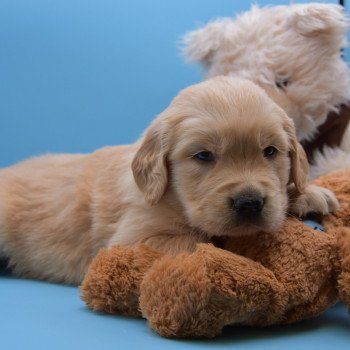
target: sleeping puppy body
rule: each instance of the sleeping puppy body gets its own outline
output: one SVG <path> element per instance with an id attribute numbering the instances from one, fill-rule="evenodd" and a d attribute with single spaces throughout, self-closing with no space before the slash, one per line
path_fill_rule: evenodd
<path id="1" fill-rule="evenodd" d="M 222 77 L 217 77 L 183 90 L 165 111 L 156 118 L 139 142 L 126 146 L 107 147 L 88 155 L 52 155 L 31 159 L 0 171 L 0 257 L 7 257 L 16 275 L 74 284 L 80 284 L 91 261 L 101 247 L 144 243 L 171 253 L 194 250 L 198 242 L 209 242 L 215 236 L 232 236 L 253 234 L 259 231 L 276 231 L 282 223 L 289 208 L 299 216 L 311 211 L 327 213 L 336 209 L 338 203 L 331 191 L 307 184 L 308 167 L 304 152 L 297 141 L 293 123 L 283 110 L 274 103 L 261 88 L 248 81 Z M 292 201 L 287 193 L 293 194 Z"/>

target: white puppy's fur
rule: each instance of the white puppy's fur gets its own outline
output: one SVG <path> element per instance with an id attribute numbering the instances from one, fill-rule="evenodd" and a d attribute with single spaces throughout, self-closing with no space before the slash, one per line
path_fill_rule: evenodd
<path id="1" fill-rule="evenodd" d="M 261 8 L 254 6 L 250 10 L 234 18 L 224 18 L 214 21 L 199 29 L 189 33 L 184 38 L 184 52 L 189 61 L 201 63 L 206 69 L 206 74 L 209 78 L 218 75 L 246 78 L 260 85 L 288 114 L 294 120 L 299 140 L 311 140 L 329 112 L 336 111 L 341 104 L 348 104 L 350 97 L 349 69 L 341 57 L 341 50 L 347 45 L 346 34 L 349 24 L 342 7 L 332 4 L 309 3 Z M 311 172 L 313 176 L 321 174 L 350 163 L 347 155 L 350 151 L 350 130 L 343 137 L 349 140 L 342 143 L 339 150 L 334 150 L 318 156 Z"/>
<path id="2" fill-rule="evenodd" d="M 249 81 L 224 77 L 218 77 L 185 89 L 179 94 L 165 111 L 154 121 L 140 141 L 132 145 L 105 148 L 88 155 L 52 155 L 31 159 L 0 171 L 0 257 L 7 257 L 16 274 L 28 277 L 68 283 L 80 283 L 90 263 L 100 248 L 116 244 L 129 245 L 144 243 L 171 253 L 194 250 L 197 243 L 209 241 L 213 236 L 222 235 L 229 236 L 251 234 L 261 230 L 270 232 L 277 230 L 284 220 L 288 206 L 292 212 L 302 215 L 310 211 L 317 211 L 325 214 L 337 208 L 337 202 L 331 191 L 307 184 L 308 166 L 305 153 L 297 140 L 293 122 L 278 105 L 273 102 L 261 88 Z"/>

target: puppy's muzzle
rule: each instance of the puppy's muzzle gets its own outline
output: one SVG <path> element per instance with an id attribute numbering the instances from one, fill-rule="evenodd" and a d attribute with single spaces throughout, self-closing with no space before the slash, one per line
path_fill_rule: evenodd
<path id="1" fill-rule="evenodd" d="M 258 220 L 260 216 L 264 206 L 264 199 L 260 193 L 251 192 L 249 193 L 241 193 L 231 199 L 231 205 L 233 210 L 236 214 L 238 218 L 243 221 L 253 221 Z"/>

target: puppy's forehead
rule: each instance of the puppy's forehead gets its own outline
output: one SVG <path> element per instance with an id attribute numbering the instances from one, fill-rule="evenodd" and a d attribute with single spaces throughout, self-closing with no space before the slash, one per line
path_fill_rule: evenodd
<path id="1" fill-rule="evenodd" d="M 249 81 L 224 77 L 217 77 L 192 87 L 183 91 L 174 102 L 179 105 L 187 117 L 183 122 L 183 128 L 188 129 L 197 128 L 213 130 L 223 129 L 222 132 L 228 131 L 231 132 L 235 130 L 241 132 L 245 130 L 257 129 L 268 130 L 272 128 L 281 127 L 283 111 L 273 102 L 261 88 Z"/>

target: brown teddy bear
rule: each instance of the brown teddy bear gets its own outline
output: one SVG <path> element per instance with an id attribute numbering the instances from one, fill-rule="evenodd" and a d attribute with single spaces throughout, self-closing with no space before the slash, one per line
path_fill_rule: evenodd
<path id="1" fill-rule="evenodd" d="M 323 223 L 326 232 L 313 229 L 295 217 L 289 217 L 280 231 L 274 234 L 261 233 L 256 235 L 229 239 L 223 243 L 223 250 L 211 244 L 199 244 L 194 253 L 185 253 L 175 256 L 165 255 L 144 245 L 132 247 L 115 246 L 109 250 L 105 249 L 100 252 L 93 262 L 81 287 L 82 297 L 91 309 L 112 313 L 146 317 L 151 328 L 164 337 L 213 337 L 219 334 L 225 325 L 234 324 L 263 326 L 289 323 L 316 316 L 341 299 L 350 309 L 350 169 L 331 174 L 317 180 L 317 184 L 334 190 L 342 206 L 336 213 L 325 218 Z"/>

